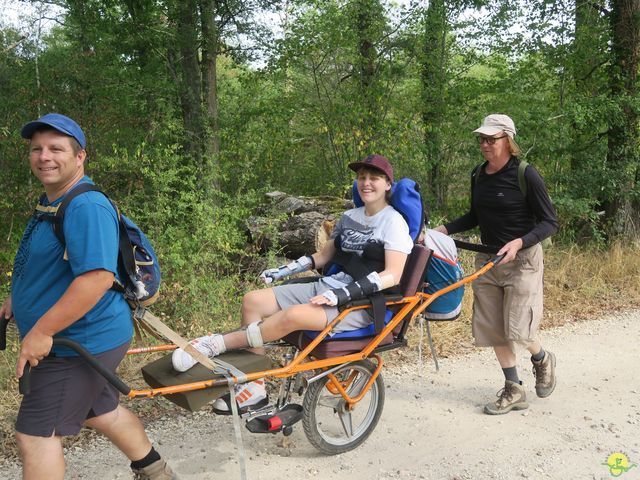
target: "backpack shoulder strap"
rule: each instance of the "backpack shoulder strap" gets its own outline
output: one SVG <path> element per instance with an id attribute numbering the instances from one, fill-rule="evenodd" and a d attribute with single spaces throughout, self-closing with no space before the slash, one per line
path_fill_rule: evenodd
<path id="1" fill-rule="evenodd" d="M 480 165 L 477 165 L 472 173 L 472 180 L 473 186 L 477 185 L 479 177 L 480 172 L 481 170 L 482 164 L 478 164 Z"/>
<path id="2" fill-rule="evenodd" d="M 63 246 L 67 245 L 64 237 L 63 224 L 66 209 L 73 199 L 79 195 L 87 192 L 94 191 L 101 193 L 107 198 L 113 207 L 117 215 L 119 232 L 118 233 L 119 253 L 125 270 L 128 275 L 134 275 L 136 271 L 134 254 L 130 243 L 126 225 L 116 204 L 101 190 L 96 185 L 85 182 L 72 189 L 65 197 L 58 207 L 55 213 L 55 219 L 52 223 L 55 234 Z"/>
<path id="3" fill-rule="evenodd" d="M 527 195 L 527 185 L 525 177 L 525 171 L 529 163 L 524 160 L 520 160 L 517 175 L 518 179 L 518 183 L 520 190 L 525 198 Z"/>
<path id="4" fill-rule="evenodd" d="M 525 171 L 529 164 L 524 160 L 519 160 L 517 176 L 519 188 L 525 198 L 527 194 L 527 185 L 525 177 Z M 474 170 L 472 174 L 473 184 L 474 186 L 477 185 L 480 171 L 482 165 L 480 163 Z"/>
<path id="5" fill-rule="evenodd" d="M 66 242 L 63 229 L 64 216 L 67 208 L 73 199 L 79 195 L 91 191 L 96 191 L 104 194 L 96 185 L 85 182 L 77 186 L 67 193 L 60 204 L 59 204 L 55 213 L 55 221 L 52 222 L 54 233 L 63 246 L 66 246 Z"/>

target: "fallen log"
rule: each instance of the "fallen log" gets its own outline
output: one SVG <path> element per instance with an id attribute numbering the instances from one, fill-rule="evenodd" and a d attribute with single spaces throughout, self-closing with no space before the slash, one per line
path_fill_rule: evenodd
<path id="1" fill-rule="evenodd" d="M 292 196 L 282 192 L 270 192 L 266 194 L 267 201 L 259 214 L 248 219 L 247 224 L 250 241 L 262 251 L 274 249 L 284 256 L 291 259 L 317 251 L 328 241 L 336 221 L 343 211 L 353 207 L 352 201 L 330 196 L 310 197 Z"/>

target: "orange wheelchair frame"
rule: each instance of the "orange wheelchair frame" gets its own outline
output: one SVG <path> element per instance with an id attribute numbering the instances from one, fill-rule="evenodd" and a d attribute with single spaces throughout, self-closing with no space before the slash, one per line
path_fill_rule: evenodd
<path id="1" fill-rule="evenodd" d="M 124 395 L 132 399 L 176 394 L 220 387 L 226 387 L 259 379 L 264 377 L 281 379 L 282 383 L 277 404 L 246 413 L 247 427 L 252 431 L 290 434 L 292 424 L 302 419 L 306 436 L 315 447 L 326 454 L 335 454 L 352 450 L 365 441 L 377 425 L 384 403 L 384 386 L 381 373 L 384 362 L 379 353 L 406 345 L 404 335 L 410 324 L 438 297 L 473 281 L 495 266 L 503 257 L 494 257 L 478 270 L 456 282 L 430 294 L 422 292 L 424 276 L 431 251 L 416 245 L 407 263 L 401 284 L 408 278 L 410 294 L 385 295 L 386 306 L 395 312 L 390 320 L 375 336 L 358 339 L 360 347 L 352 351 L 324 358 L 317 354 L 317 350 L 333 329 L 348 313 L 357 309 L 371 308 L 370 303 L 350 304 L 313 339 L 300 342 L 291 334 L 275 346 L 292 346 L 295 353 L 285 357 L 287 363 L 280 367 L 238 375 L 229 370 L 225 376 L 215 375 L 212 379 L 157 388 L 133 389 L 98 363 L 95 358 L 71 340 L 54 338 L 54 345 L 66 346 L 75 350 Z M 177 345 L 163 345 L 130 349 L 128 354 L 170 351 Z M 338 417 L 339 422 L 330 432 L 326 426 L 331 418 L 320 421 L 321 407 L 326 407 L 328 417 Z M 303 407 L 290 403 L 292 393 L 305 391 Z M 273 416 L 285 411 L 294 412 L 283 422 L 268 423 Z M 28 392 L 29 371 L 27 367 L 19 385 L 22 393 Z M 364 418 L 354 426 L 354 413 L 367 401 L 370 407 L 363 407 Z M 266 421 L 265 428 L 256 430 L 249 427 L 257 420 Z M 143 319 L 145 310 L 139 308 L 134 316 Z"/>

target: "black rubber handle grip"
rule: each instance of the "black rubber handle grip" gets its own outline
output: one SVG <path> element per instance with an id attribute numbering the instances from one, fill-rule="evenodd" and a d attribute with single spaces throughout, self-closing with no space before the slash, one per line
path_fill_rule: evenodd
<path id="1" fill-rule="evenodd" d="M 480 244 L 476 244 L 459 240 L 454 239 L 455 244 L 458 248 L 477 252 L 482 253 L 491 254 L 495 254 L 499 251 L 500 247 L 496 247 Z"/>
<path id="2" fill-rule="evenodd" d="M 53 346 L 63 346 L 72 349 L 82 357 L 94 370 L 101 375 L 121 393 L 126 396 L 130 393 L 131 388 L 127 385 L 118 377 L 113 373 L 104 367 L 98 360 L 79 344 L 71 340 L 62 338 L 53 338 Z M 19 380 L 19 392 L 24 395 L 30 393 L 30 364 L 26 363 L 22 377 Z"/>
<path id="3" fill-rule="evenodd" d="M 5 350 L 6 348 L 6 333 L 8 325 L 10 319 L 8 319 L 3 315 L 1 319 L 0 320 L 0 350 Z"/>
<path id="4" fill-rule="evenodd" d="M 499 247 L 495 247 L 481 244 L 475 244 L 459 240 L 454 240 L 455 244 L 458 248 L 466 250 L 474 251 L 480 253 L 490 254 L 495 254 L 499 251 Z M 486 261 L 483 266 L 491 262 L 495 265 L 499 264 L 504 258 L 506 254 L 502 254 Z"/>
<path id="5" fill-rule="evenodd" d="M 508 254 L 504 253 L 503 254 L 491 259 L 491 260 L 495 266 L 496 265 L 499 264 L 507 255 Z"/>
<path id="6" fill-rule="evenodd" d="M 31 390 L 30 385 L 30 381 L 31 367 L 29 363 L 27 362 L 24 367 L 23 371 L 23 375 L 19 379 L 19 393 L 23 395 L 29 394 Z"/>

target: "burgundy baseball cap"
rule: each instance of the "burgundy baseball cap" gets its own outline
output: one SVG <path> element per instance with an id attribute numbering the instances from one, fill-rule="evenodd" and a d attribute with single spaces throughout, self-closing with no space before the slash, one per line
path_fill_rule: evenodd
<path id="1" fill-rule="evenodd" d="M 389 178 L 389 182 L 394 183 L 393 168 L 386 157 L 379 155 L 375 154 L 371 154 L 366 157 L 362 160 L 358 162 L 349 163 L 348 167 L 353 171 L 358 172 L 361 168 L 365 167 L 374 169 L 379 170 L 385 174 Z"/>

